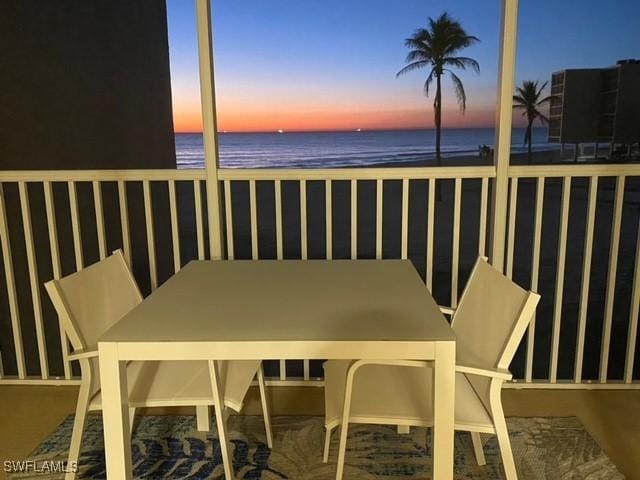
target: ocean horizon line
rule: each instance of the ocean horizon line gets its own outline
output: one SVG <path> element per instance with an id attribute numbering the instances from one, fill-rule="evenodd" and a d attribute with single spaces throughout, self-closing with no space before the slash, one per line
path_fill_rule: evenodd
<path id="1" fill-rule="evenodd" d="M 217 134 L 276 134 L 299 133 L 365 133 L 370 132 L 374 133 L 389 132 L 404 132 L 431 131 L 435 132 L 435 127 L 414 127 L 410 128 L 385 128 L 375 129 L 371 128 L 347 129 L 299 130 L 275 130 L 243 131 L 218 130 Z M 441 131 L 462 130 L 495 130 L 496 126 L 476 127 L 466 126 L 464 127 L 443 127 Z M 190 135 L 203 134 L 203 131 L 182 131 L 178 132 L 174 132 L 174 135 Z M 512 129 L 520 129 L 525 128 L 527 126 L 513 125 Z M 545 129 L 548 127 L 534 127 L 534 129 Z"/>

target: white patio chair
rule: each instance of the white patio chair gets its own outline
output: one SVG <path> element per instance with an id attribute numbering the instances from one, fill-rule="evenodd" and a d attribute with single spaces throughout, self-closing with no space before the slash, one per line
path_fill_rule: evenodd
<path id="1" fill-rule="evenodd" d="M 478 465 L 486 464 L 480 433 L 496 434 L 507 479 L 514 480 L 517 476 L 501 401 L 501 389 L 504 381 L 512 378 L 508 368 L 539 300 L 539 295 L 522 289 L 488 264 L 484 258 L 478 258 L 456 310 L 444 309 L 453 314 L 452 327 L 456 334 L 455 430 L 470 431 Z M 342 424 L 336 478 L 340 480 L 343 473 L 348 426 L 349 422 L 395 425 L 406 431 L 410 426 L 432 427 L 433 423 L 433 372 L 429 361 L 341 361 L 325 362 L 326 432 L 324 462 L 328 461 L 331 431 Z"/>
<path id="2" fill-rule="evenodd" d="M 97 341 L 106 330 L 142 301 L 142 296 L 120 250 L 105 259 L 65 278 L 48 282 L 45 286 L 73 348 L 68 359 L 80 361 L 81 381 L 68 459 L 69 463 L 78 461 L 87 412 L 101 409 L 101 399 Z M 132 361 L 127 364 L 129 395 L 129 413 L 132 431 L 136 407 L 194 406 L 196 410 L 198 431 L 208 431 L 210 427 L 210 406 L 214 405 L 208 361 Z M 243 401 L 253 379 L 257 374 L 261 397 L 268 446 L 272 447 L 272 436 L 265 394 L 264 376 L 261 361 L 229 361 L 220 363 L 221 383 L 224 387 L 224 406 L 240 412 Z M 75 478 L 75 472 L 66 474 L 66 480 Z M 225 408 L 225 420 L 229 411 Z"/>

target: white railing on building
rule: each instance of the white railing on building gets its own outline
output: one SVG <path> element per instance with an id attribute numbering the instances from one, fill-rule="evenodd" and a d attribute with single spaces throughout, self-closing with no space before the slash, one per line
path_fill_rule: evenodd
<path id="1" fill-rule="evenodd" d="M 0 227 L 5 289 L 0 290 L 0 301 L 8 306 L 0 319 L 3 331 L 11 331 L 12 341 L 4 341 L 0 384 L 73 383 L 73 371 L 67 357 L 68 342 L 45 306 L 49 300 L 41 289 L 45 280 L 62 275 L 62 251 L 73 258 L 65 261 L 76 269 L 84 267 L 88 245 L 95 251 L 96 260 L 121 247 L 130 261 L 143 266 L 146 278 L 137 278 L 152 290 L 164 280 L 158 272 L 174 272 L 191 259 L 212 257 L 207 240 L 207 204 L 205 170 L 131 170 L 123 171 L 0 171 Z M 640 243 L 634 242 L 635 256 L 626 262 L 633 276 L 629 305 L 620 305 L 616 292 L 622 282 L 617 275 L 623 211 L 627 207 L 637 221 L 637 192 L 632 184 L 640 175 L 640 165 L 510 166 L 504 262 L 506 275 L 530 278 L 530 288 L 539 292 L 544 286 L 540 280 L 543 222 L 559 210 L 554 271 L 551 317 L 541 319 L 551 326 L 549 338 L 536 338 L 536 325 L 540 325 L 540 309 L 523 343 L 524 373 L 511 386 L 545 388 L 638 388 L 638 374 L 634 374 L 640 294 Z M 265 258 L 260 249 L 260 209 L 272 211 L 276 259 L 292 258 L 285 250 L 285 236 L 292 237 L 283 222 L 284 214 L 299 215 L 299 258 L 307 259 L 310 236 L 307 227 L 311 222 L 324 223 L 324 250 L 326 258 L 359 258 L 359 239 L 364 235 L 357 222 L 363 209 L 375 208 L 375 224 L 370 241 L 375 245 L 373 257 L 383 258 L 387 181 L 400 187 L 399 218 L 392 233 L 401 241 L 397 257 L 410 258 L 411 205 L 416 201 L 425 206 L 425 230 L 423 257 L 426 288 L 442 288 L 433 275 L 439 254 L 450 258 L 447 275 L 448 303 L 455 307 L 458 293 L 466 280 L 460 266 L 461 239 L 471 231 L 476 254 L 488 253 L 488 229 L 491 223 L 489 199 L 496 178 L 494 166 L 469 167 L 336 169 L 219 169 L 217 173 L 223 205 L 221 209 L 223 258 L 234 259 L 237 248 L 250 252 L 249 259 Z M 596 210 L 607 198 L 597 199 L 604 183 L 612 184 L 613 207 L 611 212 L 607 270 L 597 375 L 583 375 L 584 360 L 595 360 L 585 355 L 585 334 L 592 312 L 588 303 L 595 298 L 590 289 Z M 349 215 L 349 254 L 335 255 L 334 208 L 339 208 L 331 192 L 339 184 L 351 191 L 345 196 Z M 567 246 L 570 220 L 585 215 L 579 248 L 582 255 L 581 278 L 566 279 Z M 579 300 L 575 340 L 562 341 L 565 282 L 579 283 Z M 292 379 L 287 370 L 288 362 L 279 361 L 272 383 L 319 384 L 303 358 L 301 374 Z M 310 184 L 318 191 L 323 190 L 323 218 L 314 218 L 308 208 Z M 136 187 L 144 220 L 131 218 L 129 204 L 132 189 Z M 609 360 L 613 354 L 624 358 L 624 374 L 609 378 Z M 531 245 L 530 265 L 517 265 L 515 253 L 523 242 Z M 620 342 L 620 325 L 613 329 L 614 308 L 626 312 L 625 341 Z M 260 204 L 257 188 L 266 183 L 273 189 L 273 205 Z M 366 183 L 373 188 L 373 204 L 359 205 L 358 190 Z M 573 376 L 559 375 L 560 356 L 572 354 Z M 297 184 L 296 205 L 290 205 L 283 194 L 284 183 Z M 185 230 L 180 221 L 186 205 L 193 214 L 193 232 Z M 524 211 L 534 219 L 530 233 L 519 226 L 518 215 Z M 233 211 L 234 195 L 244 195 L 248 211 Z M 158 252 L 159 229 L 167 232 L 168 252 Z M 436 229 L 436 214 L 449 216 L 444 223 L 452 229 L 446 233 Z M 582 198 L 585 187 L 586 214 L 571 204 L 573 196 Z M 248 221 L 248 235 L 236 236 L 238 218 Z M 461 207 L 466 195 L 473 195 L 474 215 Z M 60 228 L 70 229 L 71 245 L 61 245 Z M 443 236 L 451 239 L 446 251 L 433 248 Z M 452 198 L 437 199 L 439 187 L 447 185 Z M 536 352 L 537 342 L 549 342 L 549 354 Z M 146 243 L 146 252 L 131 243 L 134 236 Z M 185 253 L 183 249 L 191 236 L 195 237 L 193 250 Z M 27 272 L 27 282 L 18 283 L 16 271 Z M 415 199 L 417 184 L 423 184 L 424 198 Z M 45 212 L 37 217 L 46 227 L 34 225 L 34 212 Z M 165 192 L 160 203 L 152 193 L 160 188 Z M 233 194 L 236 181 L 249 189 Z M 34 339 L 25 343 L 24 331 L 35 332 Z M 6 209 L 9 196 L 20 211 Z M 52 360 L 52 344 L 61 351 Z M 524 195 L 526 189 L 535 191 L 533 199 Z M 111 212 L 111 223 L 104 221 L 106 211 Z M 544 364 L 545 375 L 534 369 Z M 50 332 L 59 332 L 54 343 Z M 624 355 L 617 351 L 624 342 Z M 471 181 L 475 189 L 464 189 Z M 560 194 L 544 196 L 551 190 Z M 18 301 L 21 295 L 31 302 Z M 58 215 L 68 206 L 68 214 Z M 91 222 L 83 218 L 90 212 Z"/>

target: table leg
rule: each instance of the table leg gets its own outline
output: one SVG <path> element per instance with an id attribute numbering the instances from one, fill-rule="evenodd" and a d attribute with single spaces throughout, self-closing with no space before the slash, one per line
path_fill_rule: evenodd
<path id="1" fill-rule="evenodd" d="M 436 349 L 434 372 L 433 394 L 434 410 L 433 447 L 433 480 L 453 480 L 454 440 L 455 379 L 455 342 L 437 342 Z"/>
<path id="2" fill-rule="evenodd" d="M 126 363 L 118 359 L 117 344 L 99 343 L 99 358 L 102 401 L 106 470 L 108 479 L 128 480 L 132 479 L 131 441 L 130 436 Z"/>
<path id="3" fill-rule="evenodd" d="M 233 460 L 231 456 L 231 450 L 227 434 L 227 430 L 226 421 L 224 413 L 225 408 L 224 401 L 223 387 L 221 383 L 218 366 L 219 361 L 209 360 L 209 368 L 215 411 L 215 415 L 221 452 L 226 480 L 234 480 L 233 464 Z"/>

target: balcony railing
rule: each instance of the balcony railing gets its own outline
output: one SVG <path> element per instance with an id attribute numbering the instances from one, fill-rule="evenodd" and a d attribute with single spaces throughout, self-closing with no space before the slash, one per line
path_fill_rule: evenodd
<path id="1" fill-rule="evenodd" d="M 512 366 L 515 387 L 602 388 L 638 388 L 637 326 L 640 298 L 638 219 L 640 165 L 510 166 L 505 271 L 520 284 L 542 293 L 542 302 Z M 106 256 L 112 250 L 122 247 L 144 292 L 148 294 L 191 259 L 209 259 L 207 216 L 206 174 L 204 170 L 130 170 L 122 171 L 0 171 L 0 228 L 4 272 L 0 281 L 0 344 L 2 359 L 0 384 L 74 383 L 74 369 L 68 360 L 68 344 L 42 286 L 45 281 L 66 275 Z M 455 306 L 477 254 L 488 254 L 488 228 L 491 218 L 490 198 L 497 171 L 493 166 L 470 167 L 333 169 L 218 169 L 222 194 L 223 234 L 227 259 L 410 258 L 439 303 Z M 272 360 L 267 367 L 272 384 L 320 385 L 322 370 L 316 362 Z"/>

